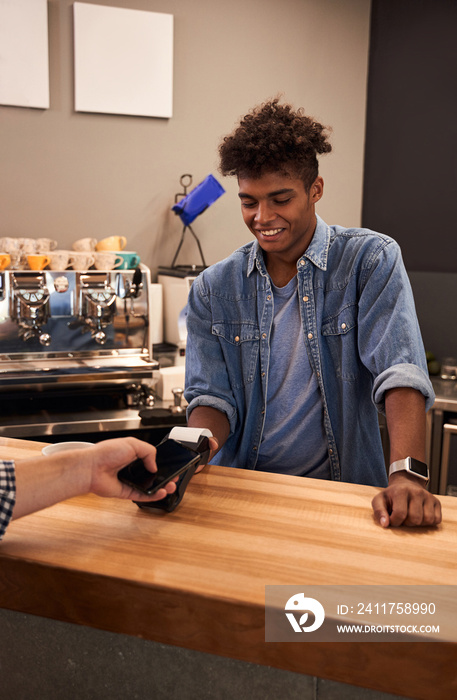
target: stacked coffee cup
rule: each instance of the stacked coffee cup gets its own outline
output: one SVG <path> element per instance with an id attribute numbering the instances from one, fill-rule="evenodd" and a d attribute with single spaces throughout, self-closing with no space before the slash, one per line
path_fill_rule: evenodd
<path id="1" fill-rule="evenodd" d="M 96 245 L 96 250 L 100 256 L 110 253 L 111 254 L 116 253 L 120 261 L 115 264 L 114 267 L 122 269 L 132 269 L 137 267 L 140 263 L 140 257 L 136 252 L 124 250 L 127 242 L 126 237 L 118 236 L 110 236 L 99 241 Z M 100 264 L 103 264 L 103 257 L 100 257 Z M 103 269 L 101 266 L 99 269 Z"/>
<path id="2" fill-rule="evenodd" d="M 76 270 L 85 270 L 92 266 L 99 270 L 111 270 L 117 268 L 122 264 L 123 260 L 117 253 L 115 248 L 104 248 L 103 245 L 99 248 L 100 243 L 95 238 L 82 238 L 74 242 L 73 247 L 74 252 L 72 255 L 72 267 Z M 116 241 L 120 247 L 122 241 L 125 246 L 126 239 L 119 237 L 109 237 L 115 246 Z"/>
<path id="3" fill-rule="evenodd" d="M 88 237 L 77 239 L 72 246 L 72 250 L 57 249 L 57 241 L 49 238 L 22 238 L 6 237 L 0 238 L 0 271 L 9 268 L 13 270 L 42 270 L 47 267 L 53 270 L 65 270 L 71 266 L 74 270 L 85 271 L 94 266 L 97 270 L 130 269 L 137 267 L 140 263 L 140 257 L 136 252 L 124 250 L 127 242 L 126 238 L 121 236 L 111 236 L 98 241 L 94 238 Z"/>
<path id="4" fill-rule="evenodd" d="M 47 238 L 40 238 L 36 239 L 28 238 L 22 238 L 4 237 L 0 239 L 0 251 L 1 255 L 0 268 L 3 269 L 9 268 L 15 270 L 22 270 L 26 269 L 39 270 L 44 269 L 50 262 L 49 253 L 57 247 L 57 241 Z"/>

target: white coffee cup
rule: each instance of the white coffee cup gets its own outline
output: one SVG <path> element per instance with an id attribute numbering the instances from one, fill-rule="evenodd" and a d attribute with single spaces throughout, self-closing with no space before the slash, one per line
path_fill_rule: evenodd
<path id="1" fill-rule="evenodd" d="M 21 252 L 26 255 L 29 254 L 35 254 L 37 251 L 37 243 L 35 239 L 27 238 L 18 238 Z"/>
<path id="2" fill-rule="evenodd" d="M 89 442 L 77 441 L 69 441 L 67 442 L 57 443 L 48 445 L 42 448 L 42 454 L 49 456 L 50 455 L 66 451 L 72 450 L 76 450 L 85 449 L 92 446 L 94 443 Z"/>
<path id="3" fill-rule="evenodd" d="M 10 237 L 2 237 L 0 240 L 0 251 L 2 252 L 11 254 L 18 253 L 20 249 L 20 244 L 19 239 Z"/>
<path id="4" fill-rule="evenodd" d="M 124 261 L 123 257 L 115 253 L 105 252 L 99 253 L 94 254 L 95 259 L 94 263 L 95 267 L 99 270 L 110 270 L 118 267 L 122 265 Z"/>
<path id="5" fill-rule="evenodd" d="M 51 270 L 65 270 L 69 266 L 70 258 L 70 251 L 62 250 L 58 249 L 48 253 L 50 260 L 49 266 Z"/>
<path id="6" fill-rule="evenodd" d="M 95 259 L 94 255 L 89 253 L 83 252 L 70 252 L 70 264 L 74 270 L 86 270 L 94 264 Z"/>
<path id="7" fill-rule="evenodd" d="M 73 250 L 78 251 L 94 251 L 97 244 L 97 240 L 93 238 L 88 237 L 82 238 L 75 241 L 72 246 Z"/>
<path id="8" fill-rule="evenodd" d="M 36 253 L 47 253 L 53 251 L 57 248 L 57 241 L 47 238 L 38 238 L 36 241 Z"/>

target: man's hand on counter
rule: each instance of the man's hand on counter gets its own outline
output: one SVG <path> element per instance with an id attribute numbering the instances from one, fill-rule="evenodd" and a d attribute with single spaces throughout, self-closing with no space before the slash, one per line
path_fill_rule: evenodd
<path id="1" fill-rule="evenodd" d="M 396 527 L 403 525 L 408 526 L 435 526 L 441 522 L 441 504 L 437 497 L 430 493 L 416 477 L 403 472 L 397 472 L 390 477 L 388 487 L 376 495 L 372 501 L 375 520 L 384 528 L 391 526 Z"/>
<path id="2" fill-rule="evenodd" d="M 441 505 L 438 499 L 425 488 L 424 481 L 402 469 L 391 473 L 388 487 L 373 498 L 372 504 L 376 521 L 384 528 L 402 526 L 435 526 L 441 522 Z M 417 390 L 407 387 L 396 387 L 385 392 L 385 409 L 390 445 L 390 465 L 393 466 L 397 461 L 402 460 L 408 455 L 414 457 L 421 462 L 425 461 L 426 426 L 425 397 Z"/>

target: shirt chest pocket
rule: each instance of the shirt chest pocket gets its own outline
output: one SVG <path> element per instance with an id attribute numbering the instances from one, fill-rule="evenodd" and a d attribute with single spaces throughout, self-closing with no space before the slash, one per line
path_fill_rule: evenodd
<path id="1" fill-rule="evenodd" d="M 358 308 L 356 304 L 352 304 L 344 307 L 337 313 L 323 320 L 322 327 L 322 335 L 325 340 L 329 352 L 335 369 L 336 375 L 346 380 L 351 381 L 355 380 L 357 376 L 359 367 L 358 353 L 357 322 L 357 316 Z"/>
<path id="2" fill-rule="evenodd" d="M 219 338 L 227 369 L 232 387 L 238 388 L 253 381 L 257 364 L 259 351 L 260 331 L 256 324 L 248 322 L 232 321 L 224 321 L 212 324 L 212 334 Z"/>

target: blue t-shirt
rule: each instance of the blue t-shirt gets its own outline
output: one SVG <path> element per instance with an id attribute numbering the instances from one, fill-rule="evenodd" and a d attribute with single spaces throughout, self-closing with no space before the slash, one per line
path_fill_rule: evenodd
<path id="1" fill-rule="evenodd" d="M 272 283 L 274 299 L 274 317 L 270 340 L 270 354 L 265 423 L 256 470 L 330 479 L 330 468 L 323 419 L 323 404 L 317 380 L 312 372 L 305 345 L 300 314 L 297 287 L 297 275 L 285 287 L 279 288 Z"/>

